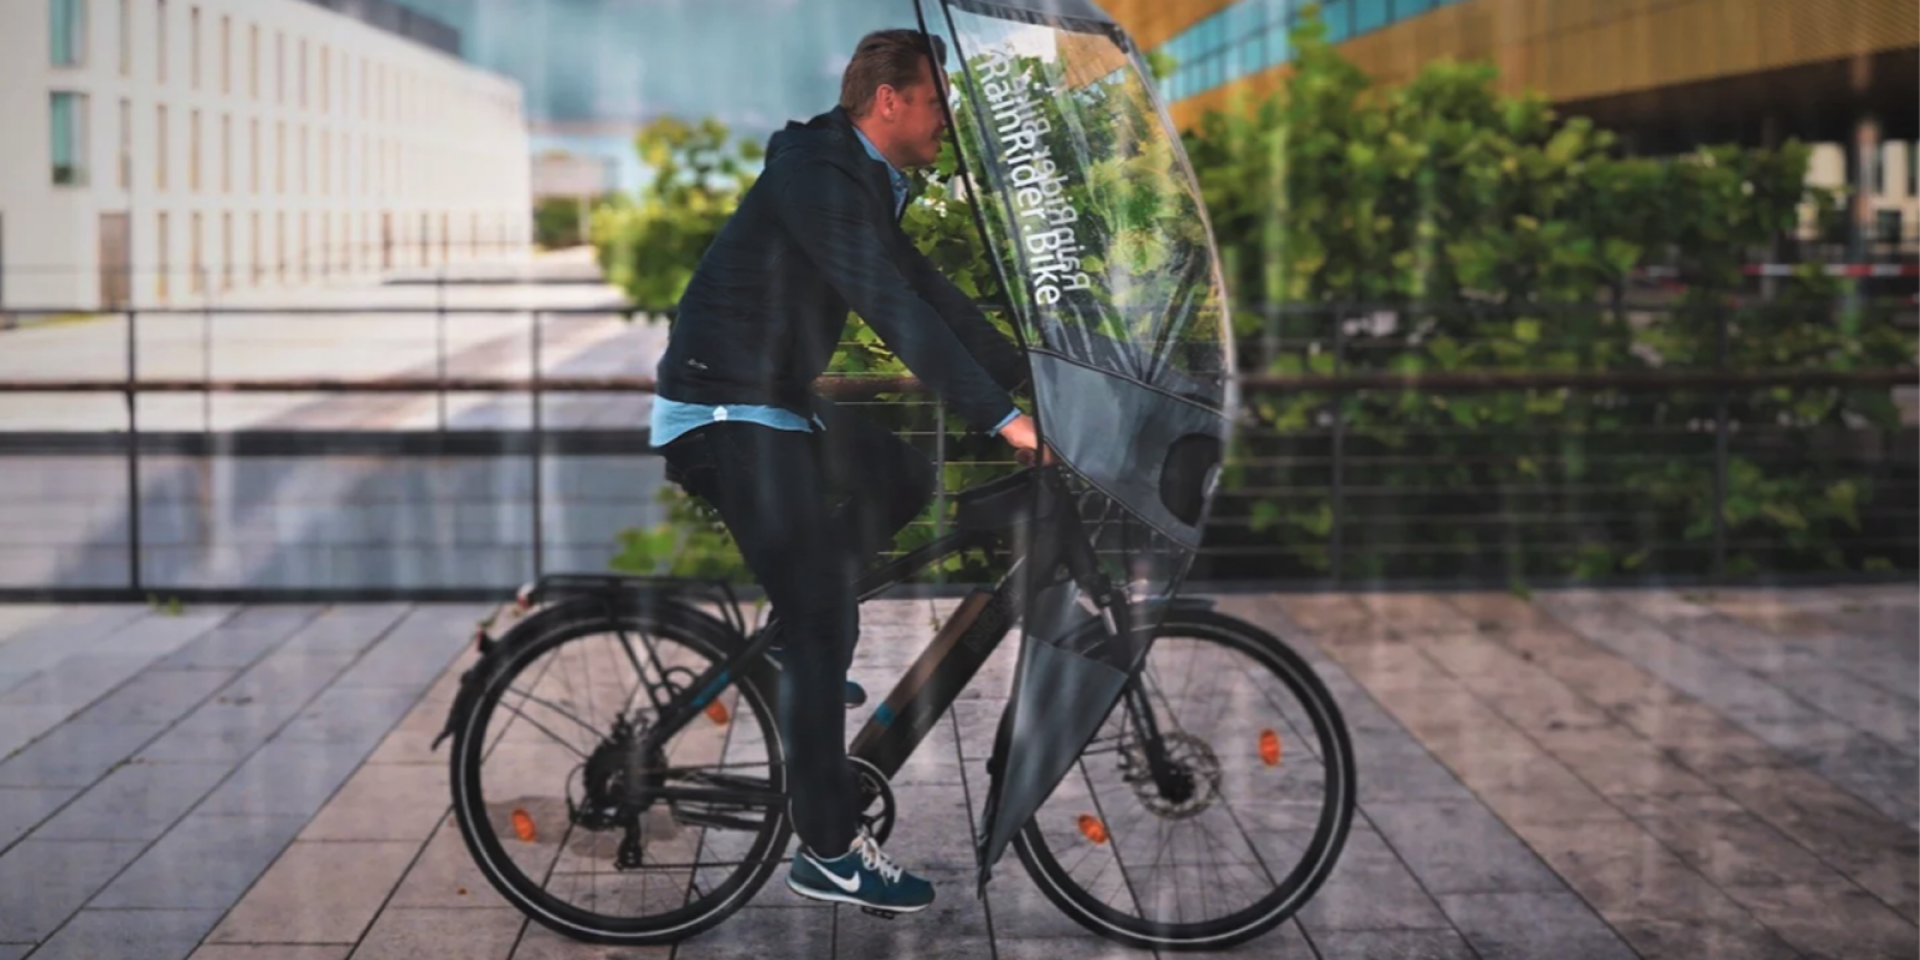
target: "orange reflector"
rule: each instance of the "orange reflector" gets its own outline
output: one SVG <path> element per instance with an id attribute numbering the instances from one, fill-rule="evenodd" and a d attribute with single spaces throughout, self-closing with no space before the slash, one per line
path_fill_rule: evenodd
<path id="1" fill-rule="evenodd" d="M 534 842 L 536 835 L 536 831 L 534 821 L 524 809 L 516 808 L 512 813 L 511 818 L 516 835 L 524 842 Z"/>
<path id="2" fill-rule="evenodd" d="M 719 700 L 715 700 L 706 707 L 705 714 L 714 724 L 723 726 L 727 724 L 730 716 L 727 706 Z"/>
<path id="3" fill-rule="evenodd" d="M 1096 817 L 1090 814 L 1083 814 L 1078 819 L 1078 825 L 1080 830 L 1085 837 L 1096 845 L 1104 844 L 1108 838 L 1107 832 L 1101 821 Z"/>
<path id="4" fill-rule="evenodd" d="M 1261 758 L 1267 766 L 1277 766 L 1280 762 L 1282 754 L 1282 748 L 1280 740 L 1276 732 L 1270 728 L 1262 732 L 1259 738 L 1259 749 Z"/>

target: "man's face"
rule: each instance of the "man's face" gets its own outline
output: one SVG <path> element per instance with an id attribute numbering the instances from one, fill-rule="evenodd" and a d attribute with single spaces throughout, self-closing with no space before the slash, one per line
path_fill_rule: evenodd
<path id="1" fill-rule="evenodd" d="M 947 123 L 946 113 L 940 98 L 940 87 L 935 84 L 930 61 L 922 60 L 919 80 L 902 90 L 884 87 L 879 91 L 879 105 L 891 134 L 893 160 L 906 167 L 921 167 L 931 165 L 938 157 Z"/>

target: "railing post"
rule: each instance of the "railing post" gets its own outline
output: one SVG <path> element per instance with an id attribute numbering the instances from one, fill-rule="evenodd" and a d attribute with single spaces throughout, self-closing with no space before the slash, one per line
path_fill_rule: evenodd
<path id="1" fill-rule="evenodd" d="M 129 525 L 128 537 L 129 551 L 128 562 L 130 590 L 138 592 L 142 587 L 141 487 L 139 469 L 139 428 L 137 412 L 137 310 L 129 305 L 127 312 L 127 380 L 125 393 L 128 420 L 126 461 L 129 503 L 128 513 Z"/>
<path id="2" fill-rule="evenodd" d="M 1330 573 L 1332 584 L 1336 588 L 1341 584 L 1344 558 L 1344 394 L 1336 393 L 1333 399 L 1332 419 L 1331 518 L 1329 549 Z M 1344 374 L 1344 309 L 1337 308 L 1333 311 L 1334 331 L 1334 376 Z"/>
<path id="3" fill-rule="evenodd" d="M 211 361 L 212 357 L 211 338 L 211 311 L 212 289 L 207 281 L 206 272 L 203 267 L 201 287 L 203 291 L 202 310 L 202 323 L 203 383 L 205 387 L 202 392 L 203 424 L 203 433 L 210 433 L 211 393 Z"/>
<path id="4" fill-rule="evenodd" d="M 1716 406 L 1714 476 L 1712 497 L 1713 543 L 1711 578 L 1716 584 L 1724 581 L 1726 574 L 1727 534 L 1725 512 L 1728 489 L 1728 465 L 1730 388 L 1723 384 L 1717 391 Z M 1729 362 L 1728 305 L 1720 304 L 1715 308 L 1715 371 L 1725 373 Z"/>
<path id="5" fill-rule="evenodd" d="M 544 574 L 544 543 L 542 457 L 544 435 L 542 409 L 542 349 L 541 312 L 535 310 L 531 315 L 531 443 L 531 490 L 533 567 L 536 580 Z"/>
<path id="6" fill-rule="evenodd" d="M 436 341 L 436 365 L 440 382 L 437 391 L 438 429 L 443 433 L 447 428 L 447 411 L 445 379 L 447 374 L 446 337 L 445 331 L 447 315 L 445 295 L 446 278 L 444 265 L 437 280 Z"/>
<path id="7" fill-rule="evenodd" d="M 934 462 L 936 473 L 935 506 L 935 540 L 944 537 L 946 533 L 945 516 L 947 497 L 944 472 L 947 460 L 947 442 L 945 404 L 935 397 L 934 402 L 936 413 L 936 433 Z M 935 583 L 944 583 L 944 570 L 935 569 Z"/>

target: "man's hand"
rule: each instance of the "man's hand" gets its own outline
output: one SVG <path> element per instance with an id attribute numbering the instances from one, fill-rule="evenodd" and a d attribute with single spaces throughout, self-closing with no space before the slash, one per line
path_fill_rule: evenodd
<path id="1" fill-rule="evenodd" d="M 1032 466 L 1040 446 L 1037 428 L 1031 416 L 1022 413 L 1000 430 L 999 436 L 1010 444 L 1015 450 L 1016 460 L 1026 466 Z M 1049 465 L 1055 462 L 1055 456 L 1049 447 L 1042 455 L 1044 463 Z"/>

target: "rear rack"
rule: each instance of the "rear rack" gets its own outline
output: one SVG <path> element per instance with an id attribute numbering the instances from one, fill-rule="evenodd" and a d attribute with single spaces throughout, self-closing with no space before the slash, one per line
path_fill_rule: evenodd
<path id="1" fill-rule="evenodd" d="M 614 574 L 559 573 L 546 575 L 524 585 L 516 592 L 515 607 L 517 613 L 523 613 L 541 604 L 585 597 L 590 598 L 628 597 L 648 593 L 670 593 L 687 600 L 711 602 L 719 607 L 726 622 L 743 637 L 749 635 L 746 618 L 732 584 L 724 580 L 714 579 Z"/>

